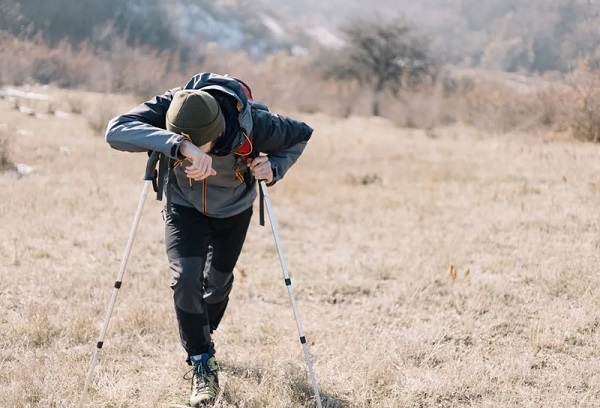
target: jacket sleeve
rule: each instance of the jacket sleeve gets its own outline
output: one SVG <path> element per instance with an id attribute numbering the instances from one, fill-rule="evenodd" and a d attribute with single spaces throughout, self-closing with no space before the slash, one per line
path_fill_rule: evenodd
<path id="1" fill-rule="evenodd" d="M 282 178 L 289 169 L 299 158 L 306 146 L 313 132 L 312 128 L 304 122 L 299 121 L 264 110 L 253 110 L 253 139 L 259 152 L 267 154 L 271 163 L 274 173 L 273 184 Z"/>
<path id="2" fill-rule="evenodd" d="M 108 124 L 106 132 L 106 141 L 112 148 L 123 151 L 134 152 L 157 151 L 173 158 L 177 158 L 179 154 L 179 147 L 185 137 L 166 130 L 165 119 L 166 113 L 170 105 L 173 94 L 180 88 L 176 88 L 152 99 L 124 114 L 111 119 Z"/>

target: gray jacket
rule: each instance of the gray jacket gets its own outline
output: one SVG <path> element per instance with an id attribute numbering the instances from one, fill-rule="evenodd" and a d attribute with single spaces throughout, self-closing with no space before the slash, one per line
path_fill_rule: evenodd
<path id="1" fill-rule="evenodd" d="M 244 162 L 234 151 L 218 156 L 211 154 L 217 175 L 198 182 L 188 179 L 183 169 L 186 162 L 172 170 L 167 184 L 171 185 L 171 199 L 173 204 L 193 207 L 209 216 L 220 218 L 232 216 L 240 213 L 251 206 L 257 194 L 254 180 Z M 168 157 L 180 159 L 179 148 L 185 137 L 166 130 L 165 117 L 174 93 L 183 88 L 175 88 L 142 104 L 123 115 L 113 118 L 107 125 L 106 140 L 113 149 L 131 152 L 157 151 Z M 262 107 L 258 108 L 249 101 L 247 120 L 251 120 L 247 127 L 251 129 L 249 136 L 252 143 L 252 157 L 265 154 L 269 157 L 274 173 L 273 183 L 281 179 L 302 153 L 314 130 L 305 123 L 272 113 Z M 214 74 L 204 73 L 193 77 L 184 88 L 189 89 L 198 89 L 199 79 Z M 238 118 L 226 115 L 227 129 L 239 129 Z M 225 133 L 224 137 L 236 137 L 237 135 Z M 224 112 L 228 108 L 222 105 Z"/>

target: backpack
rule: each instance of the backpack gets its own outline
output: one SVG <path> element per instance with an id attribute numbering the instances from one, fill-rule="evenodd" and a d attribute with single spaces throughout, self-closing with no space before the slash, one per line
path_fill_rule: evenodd
<path id="1" fill-rule="evenodd" d="M 232 141 L 232 146 L 227 146 L 226 150 L 220 151 L 218 148 L 213 152 L 216 156 L 229 154 L 233 152 L 247 159 L 252 157 L 252 145 L 251 136 L 253 128 L 251 113 L 252 109 L 268 110 L 267 106 L 261 103 L 254 101 L 250 87 L 243 81 L 237 78 L 211 73 L 203 73 L 192 77 L 184 87 L 184 89 L 194 89 L 203 90 L 212 94 L 218 98 L 219 94 L 231 97 L 235 99 L 239 125 L 240 129 L 239 134 L 234 137 Z"/>
<path id="2" fill-rule="evenodd" d="M 213 73 L 202 73 L 191 78 L 183 88 L 177 88 L 170 90 L 173 94 L 182 89 L 192 89 L 203 90 L 212 94 L 219 93 L 235 98 L 239 124 L 239 131 L 233 138 L 231 142 L 232 146 L 225 151 L 214 151 L 215 155 L 224 155 L 234 153 L 247 163 L 249 159 L 255 157 L 258 153 L 253 151 L 251 138 L 253 125 L 251 113 L 252 109 L 269 110 L 265 104 L 254 101 L 250 87 L 241 79 Z M 171 207 L 170 198 L 170 185 L 168 181 L 170 173 L 174 166 L 175 160 L 161 154 L 158 160 L 158 171 L 154 170 L 153 187 L 157 195 L 157 200 L 162 201 L 164 183 L 167 181 L 166 207 L 168 213 Z M 259 189 L 260 195 L 260 224 L 264 226 L 264 210 L 263 203 L 264 199 L 262 189 Z"/>

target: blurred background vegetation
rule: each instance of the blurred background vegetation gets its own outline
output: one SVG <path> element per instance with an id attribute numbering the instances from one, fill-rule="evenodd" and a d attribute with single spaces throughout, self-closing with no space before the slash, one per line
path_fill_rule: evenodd
<path id="1" fill-rule="evenodd" d="M 256 97 L 275 108 L 341 116 L 370 115 L 385 116 L 400 126 L 428 128 L 457 124 L 473 126 L 496 132 L 541 130 L 565 133 L 583 140 L 600 141 L 600 94 L 598 90 L 600 63 L 600 4 L 592 0 L 421 0 L 374 0 L 367 2 L 289 0 L 283 5 L 273 0 L 107 0 L 100 2 L 92 0 L 0 0 L 0 86 L 46 85 L 97 92 L 135 94 L 140 100 L 182 84 L 195 73 L 207 70 L 239 76 L 251 84 Z"/>

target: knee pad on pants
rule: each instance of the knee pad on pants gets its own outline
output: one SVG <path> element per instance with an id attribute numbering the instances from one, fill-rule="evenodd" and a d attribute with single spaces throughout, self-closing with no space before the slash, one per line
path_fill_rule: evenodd
<path id="1" fill-rule="evenodd" d="M 212 266 L 206 269 L 205 268 L 204 282 L 205 286 L 204 291 L 204 298 L 207 303 L 214 304 L 221 302 L 227 299 L 232 289 L 234 279 L 233 272 L 225 273 L 217 270 Z"/>
<path id="2" fill-rule="evenodd" d="M 203 313 L 203 308 L 202 301 L 204 292 L 203 287 L 203 277 L 206 265 L 210 262 L 206 262 L 204 257 L 189 257 L 169 261 L 172 275 L 171 287 L 174 292 L 174 297 L 175 305 L 180 309 L 188 313 Z"/>

